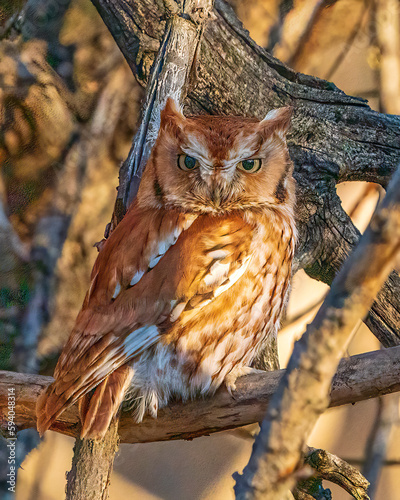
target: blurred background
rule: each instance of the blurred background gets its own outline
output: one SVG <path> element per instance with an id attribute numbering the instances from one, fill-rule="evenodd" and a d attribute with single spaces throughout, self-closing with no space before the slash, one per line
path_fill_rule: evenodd
<path id="1" fill-rule="evenodd" d="M 89 0 L 31 0 L 0 3 L 0 341 L 0 369 L 51 375 L 58 356 L 72 326 L 89 283 L 89 274 L 97 253 L 94 244 L 102 239 L 113 210 L 120 163 L 126 158 L 137 123 L 143 90 L 136 82 L 112 38 Z M 296 70 L 330 80 L 347 93 L 368 99 L 372 108 L 386 113 L 400 114 L 400 2 L 396 0 L 230 0 L 233 7 L 255 41 Z M 255 425 L 190 441 L 120 446 L 111 487 L 111 500 L 125 497 L 143 499 L 233 499 L 233 473 L 243 469 L 250 455 Z M 399 398 L 395 395 L 325 412 L 308 443 L 327 450 L 360 467 L 372 482 L 371 499 L 400 500 L 400 451 Z M 65 472 L 71 465 L 73 439 L 49 431 L 39 447 L 36 431 L 28 430 L 21 434 L 19 456 L 23 464 L 18 476 L 16 500 L 53 500 L 64 498 Z M 328 287 L 298 272 L 294 279 L 290 302 L 279 340 L 280 362 L 284 368 L 294 343 L 317 312 Z M 363 232 L 382 193 L 379 187 L 368 183 L 348 183 L 337 186 L 343 205 L 359 229 Z M 348 355 L 379 349 L 379 343 L 366 327 L 361 324 L 348 350 Z M 335 500 L 350 498 L 347 493 L 328 483 Z M 0 465 L 0 486 L 4 487 L 3 469 Z M 9 499 L 4 489 L 0 497 Z"/>

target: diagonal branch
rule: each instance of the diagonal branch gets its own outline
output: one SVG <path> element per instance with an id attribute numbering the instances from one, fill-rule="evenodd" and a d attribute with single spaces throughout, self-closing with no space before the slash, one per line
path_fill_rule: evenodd
<path id="1" fill-rule="evenodd" d="M 296 344 L 286 372 L 274 396 L 253 447 L 251 458 L 242 475 L 238 475 L 235 490 L 237 499 L 276 499 L 295 486 L 298 477 L 302 453 L 306 440 L 321 413 L 326 409 L 329 403 L 329 386 L 342 356 L 360 319 L 366 314 L 373 300 L 397 259 L 400 249 L 400 168 L 394 175 L 383 203 L 373 217 L 358 246 L 333 282 L 331 290 L 314 320 L 301 339 Z"/>
<path id="2" fill-rule="evenodd" d="M 275 23 L 270 30 L 269 36 L 268 45 L 266 49 L 268 52 L 272 53 L 276 45 L 281 42 L 282 36 L 283 26 L 287 15 L 293 9 L 294 5 L 293 0 L 282 0 L 279 2 L 278 15 L 278 19 Z"/>
<path id="3" fill-rule="evenodd" d="M 287 60 L 289 65 L 292 67 L 296 67 L 306 45 L 309 40 L 314 29 L 320 19 L 324 9 L 328 7 L 333 5 L 338 0 L 318 0 L 313 7 L 309 17 L 303 31 L 300 36 L 298 40 L 294 51 Z"/>

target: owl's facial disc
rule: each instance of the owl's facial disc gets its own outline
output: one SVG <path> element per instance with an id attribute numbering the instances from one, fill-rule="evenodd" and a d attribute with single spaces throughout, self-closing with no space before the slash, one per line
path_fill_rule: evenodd
<path id="1" fill-rule="evenodd" d="M 284 205 L 293 201 L 294 183 L 292 176 L 292 169 L 285 138 L 289 124 L 291 112 L 289 108 L 283 108 L 269 112 L 262 121 L 252 118 L 203 115 L 185 117 L 177 103 L 169 99 L 161 115 L 160 131 L 149 162 L 144 172 L 138 195 L 139 204 L 148 207 L 183 209 L 191 211 L 220 213 L 224 211 L 250 209 L 258 207 Z"/>

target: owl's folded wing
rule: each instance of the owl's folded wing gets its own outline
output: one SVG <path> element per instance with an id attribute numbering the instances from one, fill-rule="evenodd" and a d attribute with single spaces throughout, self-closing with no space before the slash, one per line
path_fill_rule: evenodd
<path id="1" fill-rule="evenodd" d="M 132 376 L 132 370 L 124 369 L 128 362 L 159 341 L 162 335 L 180 316 L 185 310 L 200 311 L 202 307 L 229 289 L 244 273 L 251 257 L 249 252 L 251 227 L 240 217 L 227 217 L 216 225 L 213 217 L 186 217 L 181 214 L 170 220 L 165 217 L 158 217 L 141 215 L 131 222 L 127 216 L 111 236 L 99 255 L 92 273 L 92 282 L 72 333 L 61 355 L 55 371 L 55 381 L 39 399 L 37 410 L 39 431 L 43 433 L 65 409 L 97 387 L 96 392 L 100 404 L 105 392 L 112 400 L 108 406 L 112 407 L 111 413 L 117 410 Z M 93 404 L 86 401 L 84 410 L 86 419 L 94 420 Z M 112 384 L 120 388 L 121 395 L 112 395 L 108 385 Z"/>

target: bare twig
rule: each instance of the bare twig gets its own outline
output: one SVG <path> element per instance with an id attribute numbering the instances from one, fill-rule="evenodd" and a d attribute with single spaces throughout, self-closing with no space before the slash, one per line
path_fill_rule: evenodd
<path id="1" fill-rule="evenodd" d="M 315 311 L 323 302 L 327 294 L 323 294 L 325 295 L 321 298 L 312 303 L 304 309 L 289 319 L 282 322 L 282 329 L 279 331 L 281 332 L 285 329 L 289 327 L 303 319 L 307 316 Z"/>
<path id="2" fill-rule="evenodd" d="M 359 197 L 357 198 L 350 211 L 349 210 L 349 215 L 352 219 L 353 218 L 357 215 L 359 211 L 362 212 L 363 208 L 363 204 L 370 195 L 376 193 L 376 191 L 380 188 L 375 184 L 371 183 L 367 183 Z M 379 195 L 377 204 L 381 201 L 380 199 L 380 195 Z"/>
<path id="3" fill-rule="evenodd" d="M 309 448 L 304 457 L 304 463 L 314 469 L 317 477 L 330 481 L 340 486 L 358 500 L 368 500 L 367 490 L 369 485 L 368 481 L 362 475 L 359 470 L 340 458 L 324 450 L 319 449 Z"/>
<path id="4" fill-rule="evenodd" d="M 220 389 L 213 398 L 184 403 L 174 403 L 160 410 L 157 420 L 147 416 L 141 424 L 133 424 L 130 410 L 122 412 L 119 429 L 122 443 L 147 442 L 178 439 L 188 439 L 257 422 L 263 418 L 271 397 L 284 373 L 284 369 L 276 372 L 261 372 L 239 378 L 237 382 L 237 390 L 232 398 L 225 389 Z M 400 346 L 380 351 L 355 356 L 342 360 L 332 383 L 330 397 L 330 407 L 353 403 L 400 390 Z M 39 394 L 53 381 L 52 377 L 1 371 L 0 376 L 0 415 L 4 427 L 7 402 L 7 392 L 10 385 L 16 389 L 16 424 L 19 430 L 36 426 L 36 402 Z M 78 409 L 74 406 L 62 414 L 51 429 L 75 437 L 79 434 Z"/>
<path id="5" fill-rule="evenodd" d="M 237 475 L 235 491 L 238 499 L 277 499 L 285 491 L 293 488 L 298 478 L 301 455 L 306 440 L 319 416 L 328 405 L 329 386 L 340 359 L 343 355 L 356 325 L 367 312 L 372 302 L 395 262 L 400 248 L 400 168 L 395 174 L 389 186 L 387 194 L 380 208 L 374 215 L 358 246 L 337 276 L 327 297 L 314 320 L 300 341 L 296 343 L 287 371 L 272 401 L 255 442 L 250 460 L 242 476 Z"/>
<path id="6" fill-rule="evenodd" d="M 279 2 L 278 15 L 278 19 L 276 23 L 272 26 L 270 30 L 268 43 L 267 50 L 272 53 L 275 46 L 281 41 L 283 26 L 287 15 L 293 8 L 294 4 L 293 0 L 282 0 Z"/>
<path id="7" fill-rule="evenodd" d="M 386 398 L 378 398 L 379 406 L 378 411 L 372 432 L 367 442 L 366 459 L 362 469 L 365 476 L 370 481 L 370 486 L 368 491 L 371 498 L 375 498 L 375 496 L 382 467 L 385 463 L 387 449 L 393 429 L 394 424 L 399 422 L 399 400 L 398 395 L 394 395 Z"/>
<path id="8" fill-rule="evenodd" d="M 344 45 L 342 49 L 337 56 L 333 62 L 331 66 L 327 72 L 325 77 L 327 80 L 331 80 L 333 76 L 344 60 L 346 56 L 351 48 L 358 34 L 360 29 L 369 13 L 369 3 L 367 3 L 364 9 L 361 10 L 357 23 L 355 24 Z"/>
<path id="9" fill-rule="evenodd" d="M 315 26 L 318 22 L 325 8 L 334 4 L 338 0 L 318 0 L 315 5 L 309 18 L 307 24 L 296 45 L 296 48 L 289 58 L 287 62 L 291 67 L 296 67 L 299 59 L 306 44 L 310 38 L 312 33 Z"/>
<path id="10" fill-rule="evenodd" d="M 375 22 L 378 46 L 380 51 L 380 69 L 379 73 L 380 81 L 380 100 L 382 111 L 393 114 L 400 114 L 400 21 L 399 2 L 396 0 L 375 0 Z"/>

